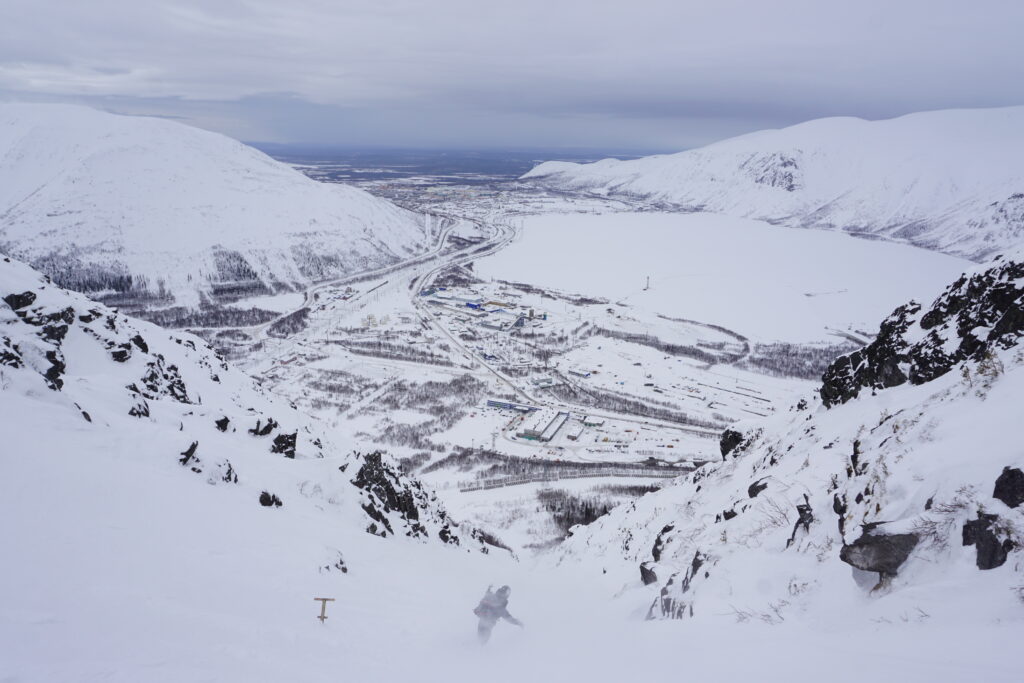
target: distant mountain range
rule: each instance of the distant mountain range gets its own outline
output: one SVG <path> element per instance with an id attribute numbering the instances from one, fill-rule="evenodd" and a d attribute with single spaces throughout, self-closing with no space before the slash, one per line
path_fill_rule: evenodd
<path id="1" fill-rule="evenodd" d="M 980 261 L 1024 241 L 1024 107 L 923 112 L 888 120 L 870 121 L 854 118 L 825 118 L 778 130 L 760 131 L 681 153 L 623 161 L 610 159 L 588 164 L 544 162 L 522 177 L 548 188 L 641 198 L 673 210 L 697 210 L 760 219 L 789 226 L 841 230 L 858 235 L 898 240 Z"/>
<path id="2" fill-rule="evenodd" d="M 425 250 L 432 241 L 432 229 L 425 218 L 351 187 L 319 183 L 233 139 L 164 119 L 115 115 L 77 106 L 0 104 L 0 251 L 31 263 L 63 285 L 118 305 L 146 300 L 146 308 L 175 306 L 195 309 L 243 297 L 289 290 L 402 259 Z"/>

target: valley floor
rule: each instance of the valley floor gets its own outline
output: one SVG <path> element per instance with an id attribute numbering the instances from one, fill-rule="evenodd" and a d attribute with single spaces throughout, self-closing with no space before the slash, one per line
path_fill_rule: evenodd
<path id="1" fill-rule="evenodd" d="M 367 450 L 383 446 L 438 492 L 449 506 L 517 550 L 545 548 L 562 538 L 555 509 L 539 500 L 544 491 L 569 492 L 570 507 L 611 505 L 629 499 L 608 493 L 610 487 L 660 485 L 665 477 L 719 458 L 718 435 L 729 424 L 790 409 L 830 359 L 870 339 L 878 321 L 906 299 L 928 293 L 962 272 L 963 260 L 903 245 L 706 214 L 662 214 L 616 200 L 511 190 L 429 201 L 420 206 L 448 219 L 450 226 L 435 255 L 373 277 L 320 287 L 305 296 L 311 311 L 302 326 L 287 335 L 268 334 L 267 328 L 245 330 L 247 342 L 228 348 L 248 371 Z M 488 400 L 509 401 L 570 416 L 549 442 L 522 437 L 530 421 L 512 410 L 488 406 Z M 623 463 L 647 467 L 645 481 L 600 475 Z M 477 485 L 497 486 L 484 495 L 465 491 Z M 206 329 L 203 334 L 217 343 L 225 333 Z M 599 426 L 584 425 L 586 415 Z"/>

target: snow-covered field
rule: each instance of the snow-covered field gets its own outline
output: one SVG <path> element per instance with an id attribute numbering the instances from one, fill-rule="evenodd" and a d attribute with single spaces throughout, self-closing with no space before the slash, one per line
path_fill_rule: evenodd
<path id="1" fill-rule="evenodd" d="M 712 214 L 614 213 L 605 215 L 560 213 L 526 217 L 521 239 L 499 253 L 477 263 L 478 271 L 483 275 L 605 297 L 662 314 L 721 325 L 754 339 L 804 342 L 828 339 L 832 330 L 875 331 L 878 321 L 907 299 L 930 294 L 960 274 L 969 263 L 961 259 L 903 245 L 856 239 L 840 234 L 772 226 L 763 222 Z M 649 275 L 651 290 L 643 291 Z"/>

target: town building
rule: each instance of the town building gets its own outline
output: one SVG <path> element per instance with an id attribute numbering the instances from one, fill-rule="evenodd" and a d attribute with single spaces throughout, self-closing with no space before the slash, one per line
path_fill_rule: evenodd
<path id="1" fill-rule="evenodd" d="M 527 419 L 521 431 L 516 434 L 522 438 L 546 442 L 551 441 L 569 418 L 569 413 L 546 408 L 534 413 Z"/>

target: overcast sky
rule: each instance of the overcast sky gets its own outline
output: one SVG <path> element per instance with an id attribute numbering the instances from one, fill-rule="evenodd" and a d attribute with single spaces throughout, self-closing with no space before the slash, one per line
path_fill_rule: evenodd
<path id="1" fill-rule="evenodd" d="M 116 112 L 168 115 L 248 141 L 434 147 L 500 147 L 671 150 L 688 148 L 739 133 L 837 114 L 881 118 L 927 109 L 1024 104 L 1024 3 L 1019 0 L 624 0 L 174 0 L 3 0 L 0 16 L 0 100 L 76 101 Z"/>

